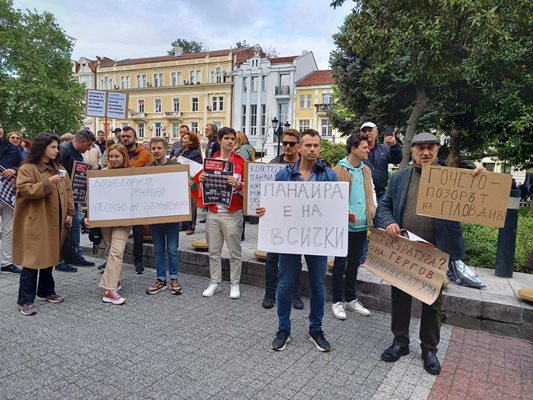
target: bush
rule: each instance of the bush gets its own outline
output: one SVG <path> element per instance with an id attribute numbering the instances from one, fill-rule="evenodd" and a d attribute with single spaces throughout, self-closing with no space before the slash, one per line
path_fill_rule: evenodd
<path id="1" fill-rule="evenodd" d="M 344 144 L 340 143 L 332 143 L 324 139 L 322 139 L 320 143 L 321 147 L 320 152 L 320 159 L 324 162 L 329 166 L 333 166 L 337 165 L 338 161 L 346 156 L 346 148 Z"/>
<path id="2" fill-rule="evenodd" d="M 498 229 L 479 225 L 463 224 L 463 228 L 466 254 L 465 261 L 468 265 L 485 267 L 490 268 L 495 268 L 496 256 L 498 237 Z M 533 215 L 531 211 L 525 212 L 521 210 L 519 216 L 515 252 L 514 271 L 521 272 L 526 272 L 526 264 L 527 258 L 533 249 Z"/>

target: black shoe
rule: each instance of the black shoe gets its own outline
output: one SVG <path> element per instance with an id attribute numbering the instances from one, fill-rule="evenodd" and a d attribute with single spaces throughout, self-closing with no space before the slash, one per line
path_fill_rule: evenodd
<path id="1" fill-rule="evenodd" d="M 142 263 L 142 262 L 137 261 L 133 263 L 135 264 L 135 270 L 136 274 L 140 274 L 139 275 L 144 273 L 144 267 Z"/>
<path id="2" fill-rule="evenodd" d="M 104 263 L 98 266 L 97 269 L 103 272 L 105 270 L 107 262 L 104 262 Z"/>
<path id="3" fill-rule="evenodd" d="M 88 267 L 95 266 L 95 263 L 87 260 L 82 257 L 81 257 L 77 259 L 76 260 L 73 264 L 74 265 L 85 267 Z"/>
<path id="4" fill-rule="evenodd" d="M 9 264 L 5 266 L 0 268 L 0 273 L 8 273 L 19 274 L 23 271 L 22 270 L 13 264 Z"/>
<path id="5" fill-rule="evenodd" d="M 275 297 L 267 294 L 266 293 L 262 303 L 262 307 L 266 309 L 272 309 L 275 303 Z"/>
<path id="6" fill-rule="evenodd" d="M 317 349 L 323 352 L 327 352 L 331 350 L 331 347 L 329 343 L 325 338 L 322 330 L 318 330 L 314 331 L 309 331 L 308 336 L 308 340 L 309 340 L 314 343 Z"/>
<path id="7" fill-rule="evenodd" d="M 276 333 L 276 336 L 272 343 L 272 346 L 271 346 L 274 351 L 280 351 L 284 350 L 287 344 L 291 339 L 291 336 L 290 331 L 282 330 L 281 330 Z"/>
<path id="8" fill-rule="evenodd" d="M 293 299 L 293 308 L 296 309 L 300 310 L 304 309 L 304 304 L 301 298 L 299 297 Z"/>
<path id="9" fill-rule="evenodd" d="M 77 270 L 78 269 L 67 263 L 61 263 L 57 265 L 56 264 L 55 269 L 58 271 L 67 272 L 71 272 L 71 273 L 79 271 Z"/>
<path id="10" fill-rule="evenodd" d="M 427 373 L 434 375 L 439 375 L 441 371 L 441 367 L 438 359 L 435 352 L 433 352 L 426 350 L 422 350 L 422 358 L 424 362 L 424 368 Z"/>
<path id="11" fill-rule="evenodd" d="M 206 219 L 203 219 L 198 222 L 200 223 L 206 223 Z"/>
<path id="12" fill-rule="evenodd" d="M 381 358 L 383 361 L 388 362 L 394 362 L 398 360 L 401 356 L 408 355 L 410 351 L 408 347 L 401 347 L 398 345 L 393 344 L 382 353 Z"/>

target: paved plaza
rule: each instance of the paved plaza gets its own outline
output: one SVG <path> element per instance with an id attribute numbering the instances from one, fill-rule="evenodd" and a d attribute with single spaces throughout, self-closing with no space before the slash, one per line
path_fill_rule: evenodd
<path id="1" fill-rule="evenodd" d="M 436 379 L 423 370 L 417 333 L 419 320 L 412 320 L 411 354 L 392 364 L 380 361 L 380 353 L 391 343 L 390 314 L 375 312 L 367 318 L 350 313 L 347 321 L 338 321 L 332 316 L 330 303 L 326 304 L 324 330 L 333 348 L 330 353 L 320 353 L 305 338 L 307 327 L 308 299 L 304 299 L 306 310 L 293 310 L 293 339 L 284 352 L 274 352 L 269 348 L 277 326 L 276 309 L 266 310 L 261 307 L 263 289 L 242 284 L 240 300 L 229 299 L 229 284 L 224 281 L 222 292 L 209 299 L 200 296 L 208 283 L 208 278 L 183 274 L 179 276 L 185 293 L 173 297 L 168 290 L 149 297 L 144 291 L 154 278 L 154 269 L 148 269 L 144 275 L 135 275 L 133 266 L 124 266 L 123 295 L 127 300 L 124 306 L 104 305 L 97 284 L 101 275 L 94 267 L 84 268 L 73 274 L 55 272 L 57 291 L 67 299 L 61 304 L 38 303 L 38 315 L 24 318 L 16 309 L 18 275 L 0 275 L 0 327 L 3 338 L 0 342 L 0 399 L 310 399 L 532 399 L 533 366 L 532 343 L 444 325 L 438 354 L 443 364 L 442 374 Z"/>

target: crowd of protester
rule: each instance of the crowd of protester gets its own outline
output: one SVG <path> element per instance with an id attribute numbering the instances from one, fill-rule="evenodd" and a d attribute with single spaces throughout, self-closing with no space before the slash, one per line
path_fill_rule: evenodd
<path id="1" fill-rule="evenodd" d="M 36 314 L 35 296 L 58 304 L 64 299 L 56 293 L 53 270 L 72 273 L 80 266 L 95 266 L 93 262 L 84 258 L 80 242 L 80 230 L 82 223 L 90 230 L 90 216 L 84 215 L 80 204 L 73 201 L 71 181 L 74 161 L 83 162 L 91 169 L 109 169 L 159 167 L 178 164 L 186 159 L 202 164 L 205 158 L 213 158 L 230 163 L 232 172 L 224 177 L 234 192 L 229 205 L 207 204 L 206 230 L 209 259 L 210 283 L 201 295 L 208 298 L 222 291 L 221 251 L 225 243 L 229 253 L 230 275 L 230 298 L 237 299 L 241 296 L 242 238 L 244 234 L 243 198 L 245 161 L 255 161 L 255 151 L 244 134 L 229 127 L 218 128 L 213 123 L 204 127 L 208 142 L 202 157 L 198 135 L 184 125 L 180 127 L 180 138 L 169 150 L 165 138 L 153 138 L 140 143 L 134 128 L 127 126 L 113 130 L 114 138 L 106 139 L 105 132 L 99 130 L 96 135 L 86 130 L 59 136 L 42 132 L 31 143 L 18 132 L 10 132 L 6 138 L 0 126 L 0 151 L 1 179 L 16 181 L 15 210 L 1 201 L 2 239 L 0 252 L 1 272 L 21 274 L 17 304 L 22 315 Z M 411 150 L 413 166 L 394 175 L 389 185 L 388 166 L 401 160 L 401 146 L 394 136 L 386 135 L 383 142 L 379 143 L 377 125 L 367 121 L 358 131 L 348 136 L 345 156 L 333 170 L 320 160 L 320 134 L 311 128 L 301 132 L 291 129 L 285 131 L 281 140 L 284 152 L 271 162 L 287 164 L 275 177 L 280 181 L 345 181 L 349 183 L 349 212 L 347 219 L 349 234 L 347 257 L 336 257 L 333 264 L 332 291 L 333 295 L 332 314 L 339 320 L 347 319 L 348 311 L 364 316 L 370 315 L 357 296 L 356 284 L 358 267 L 365 262 L 367 233 L 370 226 L 383 227 L 394 239 L 405 226 L 448 253 L 455 259 L 463 258 L 462 233 L 459 224 L 416 215 L 414 208 L 418 189 L 421 166 L 436 163 L 440 142 L 433 134 L 421 133 L 413 138 Z M 291 309 L 305 308 L 300 295 L 301 255 L 267 253 L 265 269 L 265 293 L 262 306 L 268 309 L 277 305 L 279 326 L 271 347 L 276 351 L 284 350 L 291 339 Z M 155 254 L 155 281 L 145 292 L 151 295 L 167 290 L 175 296 L 183 293 L 179 279 L 179 234 L 182 229 L 189 235 L 195 232 L 198 202 L 201 198 L 201 183 L 207 179 L 207 172 L 200 172 L 196 181 L 190 177 L 189 185 L 192 195 L 192 219 L 183 223 L 162 223 L 149 226 Z M 103 273 L 98 286 L 104 290 L 102 301 L 118 306 L 127 302 L 120 293 L 123 256 L 129 236 L 133 232 L 135 272 L 144 274 L 143 247 L 146 225 L 100 228 L 105 247 L 105 262 L 97 268 Z M 310 294 L 309 330 L 307 338 L 321 351 L 329 351 L 331 347 L 322 330 L 325 301 L 325 279 L 328 257 L 304 254 L 308 270 Z M 393 344 L 382 353 L 382 360 L 392 362 L 409 353 L 409 328 L 411 296 L 392 287 L 392 320 Z M 440 365 L 436 355 L 440 334 L 440 294 L 433 306 L 423 306 L 420 335 L 424 367 L 431 375 L 440 373 Z M 62 260 L 61 246 L 67 234 L 75 247 L 74 263 Z M 257 216 L 262 218 L 268 211 L 268 206 L 257 208 Z M 530 188 L 522 189 L 522 196 L 530 195 Z"/>

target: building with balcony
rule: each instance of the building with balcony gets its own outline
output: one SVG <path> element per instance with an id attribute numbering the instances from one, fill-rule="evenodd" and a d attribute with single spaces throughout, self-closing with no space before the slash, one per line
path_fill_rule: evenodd
<path id="1" fill-rule="evenodd" d="M 317 69 L 317 65 L 312 52 L 303 51 L 299 56 L 268 58 L 257 44 L 254 48 L 254 56 L 239 65 L 233 73 L 234 80 L 233 97 L 233 127 L 246 133 L 252 146 L 254 146 L 259 154 L 273 156 L 277 151 L 277 138 L 273 133 L 271 121 L 275 118 L 283 125 L 290 123 L 293 127 L 294 104 L 296 83 Z"/>
<path id="2" fill-rule="evenodd" d="M 296 84 L 295 97 L 295 106 L 293 119 L 295 123 L 293 126 L 300 131 L 310 128 L 317 130 L 323 138 L 333 142 L 345 142 L 345 138 L 341 138 L 340 133 L 332 127 L 328 114 L 333 105 L 333 86 L 335 83 L 331 70 L 315 70 Z"/>
<path id="3" fill-rule="evenodd" d="M 128 114 L 125 119 L 108 121 L 109 128 L 122 127 L 128 125 L 135 128 L 139 139 L 155 137 L 166 137 L 171 143 L 179 139 L 179 126 L 186 125 L 194 132 L 199 133 L 202 140 L 204 124 L 211 123 L 220 126 L 232 126 L 232 90 L 233 82 L 232 73 L 235 68 L 253 56 L 254 52 L 253 48 L 230 49 L 183 54 L 178 46 L 174 55 L 121 60 L 117 61 L 102 59 L 97 68 L 96 74 L 97 88 L 128 93 Z M 98 129 L 104 129 L 104 118 L 99 118 L 96 123 Z"/>

